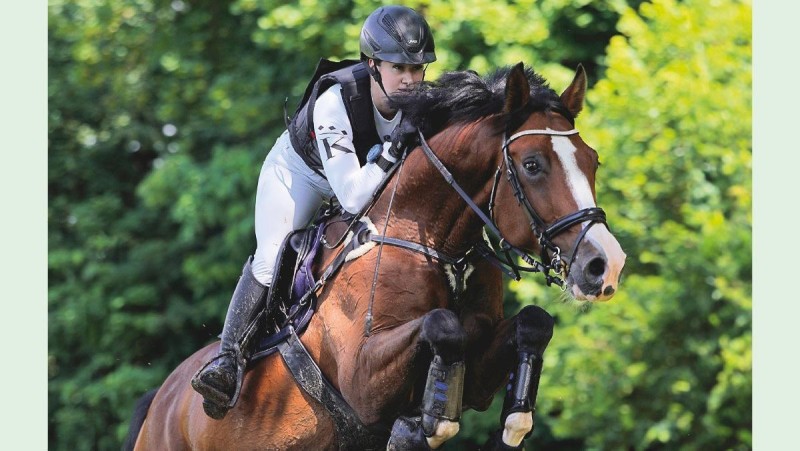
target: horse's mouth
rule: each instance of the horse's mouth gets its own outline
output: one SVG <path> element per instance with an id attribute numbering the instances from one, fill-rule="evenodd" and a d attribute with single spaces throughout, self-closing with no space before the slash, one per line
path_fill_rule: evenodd
<path id="1" fill-rule="evenodd" d="M 614 296 L 616 289 L 612 285 L 607 285 L 604 287 L 602 282 L 598 283 L 592 283 L 584 281 L 580 282 L 568 281 L 568 290 L 574 299 L 580 301 L 601 302 L 610 300 Z"/>

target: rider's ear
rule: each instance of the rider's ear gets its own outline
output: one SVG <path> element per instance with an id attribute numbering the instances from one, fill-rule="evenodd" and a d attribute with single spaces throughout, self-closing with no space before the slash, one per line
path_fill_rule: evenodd
<path id="1" fill-rule="evenodd" d="M 526 106 L 530 99 L 530 86 L 524 71 L 524 64 L 520 62 L 512 68 L 507 78 L 505 90 L 505 104 L 503 110 L 504 114 L 512 113 Z"/>
<path id="2" fill-rule="evenodd" d="M 576 73 L 572 82 L 560 96 L 561 100 L 573 116 L 573 117 L 577 117 L 583 107 L 587 85 L 587 80 L 586 73 L 582 65 L 580 63 L 576 69 Z"/>

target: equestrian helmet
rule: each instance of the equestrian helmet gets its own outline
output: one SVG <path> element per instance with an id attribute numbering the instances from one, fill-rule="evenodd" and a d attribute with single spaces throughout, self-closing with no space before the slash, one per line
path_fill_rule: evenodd
<path id="1" fill-rule="evenodd" d="M 368 16 L 362 28 L 360 38 L 360 49 L 363 57 L 402 64 L 425 64 L 435 61 L 434 40 L 428 24 L 422 15 L 410 8 L 404 6 L 392 5 L 380 7 Z"/>

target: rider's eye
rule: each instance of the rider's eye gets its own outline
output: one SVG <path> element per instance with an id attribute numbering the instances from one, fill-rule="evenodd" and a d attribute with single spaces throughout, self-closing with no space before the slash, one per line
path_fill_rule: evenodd
<path id="1" fill-rule="evenodd" d="M 528 160 L 523 163 L 523 168 L 528 172 L 532 174 L 535 174 L 540 171 L 540 165 L 534 160 Z"/>

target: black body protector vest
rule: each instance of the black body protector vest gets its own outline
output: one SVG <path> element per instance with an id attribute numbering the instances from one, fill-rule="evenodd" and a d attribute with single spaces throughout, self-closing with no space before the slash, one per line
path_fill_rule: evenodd
<path id="1" fill-rule="evenodd" d="M 366 63 L 354 60 L 345 60 L 338 62 L 321 59 L 298 107 L 293 117 L 288 121 L 287 126 L 293 148 L 311 169 L 324 177 L 320 155 L 315 136 L 316 129 L 313 123 L 313 111 L 318 96 L 331 86 L 337 83 L 342 86 L 342 96 L 349 121 L 353 131 L 352 141 L 359 161 L 362 166 L 366 163 L 366 158 L 370 148 L 381 141 L 376 129 L 373 113 L 373 106 L 370 91 L 370 77 Z"/>

